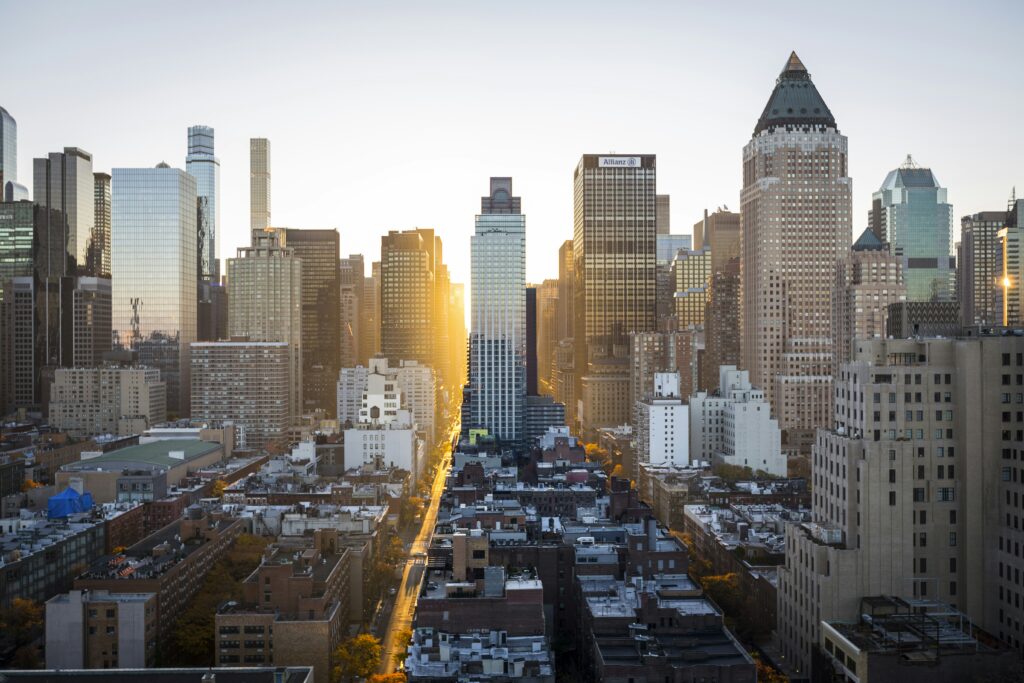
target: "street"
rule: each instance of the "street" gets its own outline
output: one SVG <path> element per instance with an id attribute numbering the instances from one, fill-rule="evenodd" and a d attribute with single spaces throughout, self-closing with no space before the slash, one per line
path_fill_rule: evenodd
<path id="1" fill-rule="evenodd" d="M 382 654 L 381 673 L 390 673 L 396 670 L 395 659 L 405 645 L 397 640 L 400 634 L 411 627 L 421 580 L 426 569 L 426 554 L 431 541 L 434 527 L 438 513 L 440 500 L 451 465 L 451 440 L 458 432 L 460 425 L 456 421 L 446 443 L 446 453 L 441 459 L 430 493 L 429 504 L 424 514 L 422 524 L 409 549 L 410 557 L 406 560 L 401 582 L 394 598 L 394 602 L 382 643 Z"/>

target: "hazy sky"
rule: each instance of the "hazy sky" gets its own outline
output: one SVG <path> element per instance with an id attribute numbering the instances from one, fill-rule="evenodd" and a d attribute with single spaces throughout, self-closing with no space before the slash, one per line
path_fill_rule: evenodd
<path id="1" fill-rule="evenodd" d="M 672 231 L 688 233 L 705 206 L 738 209 L 742 151 L 791 49 L 797 51 L 850 142 L 856 234 L 865 226 L 871 193 L 908 152 L 936 171 L 959 215 L 1004 207 L 1013 184 L 1024 187 L 1022 2 L 554 2 L 117 2 L 33 2 L 0 0 L 0 103 L 18 120 L 20 181 L 31 186 L 31 158 L 71 145 L 93 152 L 95 170 L 167 163 L 184 169 L 188 125 L 213 125 L 222 168 L 221 259 L 248 242 L 248 138 L 269 137 L 272 144 L 272 223 L 292 227 L 337 227 L 343 251 L 378 260 L 382 232 L 419 226 L 438 228 L 455 281 L 469 281 L 469 235 L 490 175 L 511 175 L 527 216 L 528 278 L 556 277 L 558 245 L 572 234 L 572 172 L 582 152 L 657 153 L 659 192 L 672 195 Z"/>

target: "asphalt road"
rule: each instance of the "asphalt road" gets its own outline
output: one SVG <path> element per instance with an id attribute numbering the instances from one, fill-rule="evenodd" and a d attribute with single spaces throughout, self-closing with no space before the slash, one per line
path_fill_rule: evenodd
<path id="1" fill-rule="evenodd" d="M 410 557 L 406 560 L 401 582 L 398 588 L 382 644 L 382 661 L 380 673 L 390 673 L 396 670 L 395 657 L 401 650 L 402 644 L 398 642 L 398 635 L 411 627 L 422 578 L 425 570 L 427 548 L 430 544 L 447 475 L 451 465 L 451 453 L 450 442 L 461 426 L 457 422 L 449 436 L 446 450 L 431 489 L 429 505 L 424 514 L 421 527 L 410 547 Z M 423 557 L 417 557 L 421 552 Z"/>

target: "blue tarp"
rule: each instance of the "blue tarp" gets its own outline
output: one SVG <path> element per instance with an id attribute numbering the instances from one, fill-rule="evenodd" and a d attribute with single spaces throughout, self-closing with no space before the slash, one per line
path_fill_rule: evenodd
<path id="1" fill-rule="evenodd" d="M 72 488 L 68 486 L 64 491 L 49 498 L 48 503 L 48 517 L 52 519 L 57 518 L 66 518 L 71 514 L 88 511 L 92 508 L 93 504 L 91 493 L 80 494 Z"/>

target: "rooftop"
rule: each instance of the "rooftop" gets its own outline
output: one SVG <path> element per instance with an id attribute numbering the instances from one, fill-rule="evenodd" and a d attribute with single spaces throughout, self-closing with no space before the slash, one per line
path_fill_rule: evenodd
<path id="1" fill-rule="evenodd" d="M 206 455 L 222 448 L 221 443 L 186 439 L 166 439 L 122 448 L 91 458 L 66 465 L 64 470 L 94 470 L 106 468 L 117 469 L 125 465 L 148 465 L 161 468 L 170 468 Z M 183 452 L 183 458 L 171 457 L 172 452 Z"/>
<path id="2" fill-rule="evenodd" d="M 8 670 L 3 672 L 4 681 L 29 681 L 37 683 L 202 683 L 205 674 L 214 674 L 217 683 L 305 683 L 313 679 L 313 667 L 218 667 L 214 668 L 172 668 L 69 670 Z"/>
<path id="3" fill-rule="evenodd" d="M 754 130 L 754 137 L 765 131 L 770 131 L 778 127 L 823 127 L 836 129 L 837 125 L 835 119 L 815 87 L 807 70 L 795 52 L 792 52 L 777 80 L 775 88 Z"/>

